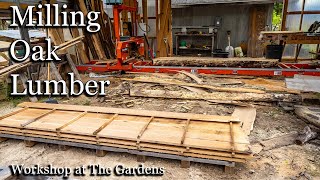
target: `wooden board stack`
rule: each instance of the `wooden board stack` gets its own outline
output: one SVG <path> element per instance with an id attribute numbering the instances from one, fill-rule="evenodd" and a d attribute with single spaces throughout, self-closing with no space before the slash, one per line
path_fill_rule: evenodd
<path id="1" fill-rule="evenodd" d="M 150 152 L 162 153 L 172 155 L 178 155 L 187 157 L 200 158 L 233 162 L 244 162 L 251 157 L 251 152 L 248 137 L 242 130 L 240 121 L 237 117 L 166 112 L 98 107 L 33 103 L 23 103 L 19 105 L 20 109 L 4 116 L 0 117 L 0 133 L 28 137 L 33 137 L 97 145 L 102 146 L 113 147 Z"/>

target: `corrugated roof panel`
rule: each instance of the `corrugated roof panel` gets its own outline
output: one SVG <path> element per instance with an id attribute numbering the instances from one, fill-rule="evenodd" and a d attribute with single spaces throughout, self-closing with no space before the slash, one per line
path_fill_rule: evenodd
<path id="1" fill-rule="evenodd" d="M 265 3 L 273 3 L 279 0 L 172 0 L 172 4 L 175 5 L 181 6 L 188 5 L 192 5 L 207 4 L 211 4 L 228 3 L 258 3 L 256 4 Z"/>

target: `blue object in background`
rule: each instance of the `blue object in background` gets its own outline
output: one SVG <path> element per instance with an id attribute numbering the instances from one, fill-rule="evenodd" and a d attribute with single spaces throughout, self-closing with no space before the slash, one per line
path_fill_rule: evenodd
<path id="1" fill-rule="evenodd" d="M 123 0 L 106 0 L 106 4 L 109 5 L 119 4 L 123 4 Z"/>

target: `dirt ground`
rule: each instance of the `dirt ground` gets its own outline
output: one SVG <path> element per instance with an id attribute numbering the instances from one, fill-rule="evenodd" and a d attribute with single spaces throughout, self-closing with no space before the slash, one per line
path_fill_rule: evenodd
<path id="1" fill-rule="evenodd" d="M 292 145 L 267 151 L 263 151 L 255 155 L 253 159 L 243 164 L 236 164 L 235 173 L 231 174 L 224 173 L 222 166 L 212 165 L 197 163 L 192 163 L 189 169 L 180 168 L 180 161 L 148 157 L 144 166 L 165 167 L 165 174 L 161 177 L 129 177 L 132 179 L 235 179 L 320 179 L 320 146 L 315 143 L 311 142 L 302 146 Z M 141 164 L 136 161 L 136 156 L 123 153 L 109 153 L 104 157 L 96 157 L 95 152 L 92 150 L 77 148 L 71 148 L 66 151 L 59 150 L 58 145 L 53 145 L 40 143 L 31 148 L 27 148 L 22 141 L 14 140 L 8 140 L 0 144 L 0 166 L 7 166 L 13 164 L 24 164 L 28 166 L 37 164 L 44 165 L 64 166 L 74 168 L 80 165 L 97 164 L 107 167 L 113 167 L 119 164 L 122 164 L 128 167 L 135 167 Z M 234 106 L 230 106 L 214 104 L 204 101 L 194 101 L 148 98 L 135 98 L 124 95 L 118 92 L 110 92 L 110 97 L 102 98 L 93 97 L 89 98 L 83 96 L 66 100 L 59 99 L 60 103 L 70 104 L 128 108 L 165 111 L 184 112 L 219 115 L 228 115 L 232 114 L 234 110 Z M 250 136 L 251 144 L 294 131 L 302 131 L 307 124 L 296 116 L 293 112 L 287 112 L 273 103 L 265 105 L 256 105 L 257 111 L 257 115 L 253 130 Z M 0 116 L 13 110 L 17 102 L 7 101 L 9 102 L 0 102 Z M 111 179 L 118 179 L 119 177 L 111 177 Z M 126 177 L 120 177 L 120 179 L 124 179 Z M 84 179 L 90 179 L 89 176 Z"/>

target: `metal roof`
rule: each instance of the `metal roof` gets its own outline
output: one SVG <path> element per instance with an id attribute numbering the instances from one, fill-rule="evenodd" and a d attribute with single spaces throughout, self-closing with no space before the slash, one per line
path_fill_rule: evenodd
<path id="1" fill-rule="evenodd" d="M 14 39 L 21 39 L 20 31 L 18 30 L 0 30 L 0 36 Z M 42 38 L 46 37 L 46 33 L 44 31 L 34 30 L 29 30 L 29 34 L 30 38 Z"/>
<path id="2" fill-rule="evenodd" d="M 179 6 L 197 5 L 206 4 L 222 4 L 235 3 L 260 4 L 267 4 L 277 2 L 282 2 L 282 0 L 172 0 L 172 5 Z"/>
<path id="3" fill-rule="evenodd" d="M 39 4 L 40 0 L 19 0 L 20 2 L 20 4 L 24 4 L 33 5 Z M 56 0 L 56 2 L 60 4 L 64 3 L 68 3 L 67 4 L 73 1 L 71 0 Z M 1 2 L 17 3 L 19 1 L 17 0 L 1 0 Z"/>

